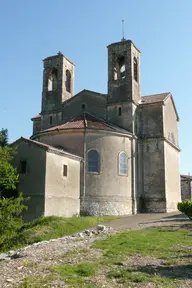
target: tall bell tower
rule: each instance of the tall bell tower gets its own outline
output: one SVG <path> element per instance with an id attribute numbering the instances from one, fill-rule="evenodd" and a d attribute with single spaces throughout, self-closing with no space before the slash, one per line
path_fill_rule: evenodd
<path id="1" fill-rule="evenodd" d="M 56 55 L 45 58 L 44 61 L 43 81 L 42 102 L 42 113 L 48 113 L 52 111 L 52 110 L 56 110 L 60 109 L 63 102 L 68 99 L 74 95 L 74 80 L 75 66 L 73 62 L 71 61 L 60 52 Z"/>
<path id="2" fill-rule="evenodd" d="M 135 125 L 133 119 L 134 121 L 136 107 L 141 97 L 140 94 L 140 51 L 134 44 L 131 40 L 127 40 L 123 37 L 122 41 L 110 44 L 107 48 L 108 48 L 108 97 L 107 101 L 108 109 L 108 120 L 113 123 L 121 127 L 130 131 L 130 132 L 134 132 Z"/>

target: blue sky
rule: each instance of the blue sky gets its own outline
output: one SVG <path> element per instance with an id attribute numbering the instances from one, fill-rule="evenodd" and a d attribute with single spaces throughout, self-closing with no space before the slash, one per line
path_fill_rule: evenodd
<path id="1" fill-rule="evenodd" d="M 191 15 L 192 5 L 192 0 L 118 0 L 80 0 L 45 0 L 35 1 L 19 0 L 15 1 L 7 0 L 0 0 L 0 65 L 1 69 L 0 76 L 0 127 L 8 128 L 10 143 L 21 136 L 30 137 L 32 130 L 31 118 L 40 112 L 42 85 L 42 59 L 43 59 L 60 51 L 76 63 L 75 94 L 85 88 L 107 94 L 107 45 L 120 40 L 122 36 L 121 21 L 125 20 L 125 37 L 132 40 L 141 51 L 141 90 L 143 95 L 172 91 L 180 118 L 179 129 L 180 133 L 181 161 L 181 173 L 192 172 L 191 155 L 192 130 L 190 126 L 192 122 L 192 113 L 191 108 L 192 104 L 191 81 L 192 74 L 191 70 L 192 64 L 192 19 Z"/>

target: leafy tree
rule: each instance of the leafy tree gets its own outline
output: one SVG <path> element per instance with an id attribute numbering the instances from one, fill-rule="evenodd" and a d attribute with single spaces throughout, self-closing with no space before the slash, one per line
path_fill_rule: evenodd
<path id="1" fill-rule="evenodd" d="M 5 196 L 6 192 L 10 192 L 16 190 L 16 188 L 18 181 L 18 176 L 16 170 L 12 165 L 13 155 L 14 157 L 14 151 L 8 145 L 8 133 L 7 129 L 2 129 L 0 133 L 0 195 L 4 194 Z"/>
<path id="2" fill-rule="evenodd" d="M 2 129 L 0 132 L 0 246 L 1 246 L 12 238 L 23 225 L 23 220 L 21 216 L 22 211 L 26 210 L 28 208 L 24 204 L 25 199 L 23 197 L 21 192 L 18 197 L 12 197 L 15 195 L 16 196 L 18 180 L 18 175 L 16 169 L 12 166 L 12 162 L 14 154 L 14 150 L 8 145 L 8 133 L 6 129 Z"/>
<path id="3" fill-rule="evenodd" d="M 3 147 L 7 146 L 8 144 L 8 130 L 6 129 L 2 129 L 0 132 L 0 146 Z"/>

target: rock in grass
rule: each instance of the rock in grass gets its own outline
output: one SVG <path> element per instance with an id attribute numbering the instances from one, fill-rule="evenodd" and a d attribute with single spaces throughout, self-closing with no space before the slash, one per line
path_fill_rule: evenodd
<path id="1" fill-rule="evenodd" d="M 106 226 L 99 224 L 97 226 L 97 231 L 105 231 L 106 230 Z"/>

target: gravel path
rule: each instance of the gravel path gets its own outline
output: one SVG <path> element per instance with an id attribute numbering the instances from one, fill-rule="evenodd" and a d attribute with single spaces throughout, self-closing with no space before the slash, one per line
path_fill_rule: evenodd
<path id="1" fill-rule="evenodd" d="M 108 230 L 97 235 L 81 237 L 74 237 L 68 236 L 58 239 L 47 241 L 39 245 L 33 245 L 21 251 L 21 258 L 16 259 L 0 261 L 0 287 L 5 288 L 9 287 L 11 288 L 19 287 L 19 285 L 26 276 L 33 275 L 51 273 L 45 268 L 48 266 L 52 266 L 63 263 L 71 263 L 85 261 L 81 258 L 86 256 L 82 253 L 79 253 L 79 257 L 63 257 L 67 252 L 76 250 L 89 249 L 92 243 L 97 239 L 104 239 L 108 233 L 114 233 L 130 229 L 143 229 L 149 227 L 179 226 L 183 224 L 189 223 L 186 217 L 178 213 L 170 213 L 168 214 L 142 214 L 121 218 L 104 224 L 108 229 Z M 162 260 L 156 259 L 152 259 L 149 257 L 143 257 L 143 262 L 140 256 L 134 256 L 136 257 L 128 259 L 133 263 L 145 265 L 147 264 L 154 265 L 157 261 L 160 265 Z M 91 249 L 91 253 L 87 255 L 90 259 L 95 259 L 100 256 L 99 251 L 95 249 Z M 64 283 L 57 280 L 52 287 L 67 287 Z M 108 287 L 102 283 L 104 283 L 103 275 L 99 275 L 98 283 L 100 283 L 100 287 Z M 123 287 L 111 282 L 109 287 Z M 184 287 L 192 287 L 192 283 L 190 280 L 189 286 L 186 282 Z M 153 286 L 130 286 L 133 287 L 156 287 L 152 285 Z M 109 227 L 113 227 L 112 231 Z"/>

